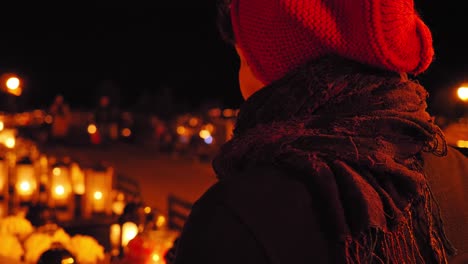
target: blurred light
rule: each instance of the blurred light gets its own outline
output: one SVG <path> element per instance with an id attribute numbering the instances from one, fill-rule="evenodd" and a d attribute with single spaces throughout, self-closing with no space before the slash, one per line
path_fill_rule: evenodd
<path id="1" fill-rule="evenodd" d="M 157 218 L 156 222 L 156 226 L 159 228 L 165 225 L 166 221 L 166 219 L 163 215 L 159 215 Z"/>
<path id="2" fill-rule="evenodd" d="M 159 262 L 160 258 L 160 256 L 156 253 L 155 252 L 152 256 L 152 261 L 155 262 Z"/>
<path id="3" fill-rule="evenodd" d="M 234 111 L 231 109 L 224 109 L 223 112 L 223 116 L 228 117 L 232 117 L 234 115 Z"/>
<path id="4" fill-rule="evenodd" d="M 457 143 L 457 147 L 462 148 L 468 148 L 468 141 L 464 140 L 458 140 Z"/>
<path id="5" fill-rule="evenodd" d="M 88 126 L 87 130 L 89 134 L 95 134 L 97 132 L 97 128 L 96 125 L 92 124 L 88 125 Z"/>
<path id="6" fill-rule="evenodd" d="M 147 214 L 151 213 L 151 207 L 147 206 L 144 208 L 144 212 Z"/>
<path id="7" fill-rule="evenodd" d="M 63 264 L 71 264 L 75 263 L 73 258 L 71 257 L 64 259 L 60 262 Z"/>
<path id="8" fill-rule="evenodd" d="M 206 124 L 205 126 L 205 129 L 209 131 L 211 133 L 213 133 L 214 129 L 214 126 L 213 125 L 209 123 L 210 124 Z"/>
<path id="9" fill-rule="evenodd" d="M 54 190 L 57 197 L 63 196 L 65 194 L 65 190 L 64 186 L 60 185 L 59 185 L 57 186 L 56 186 Z"/>
<path id="10" fill-rule="evenodd" d="M 130 129 L 128 128 L 124 128 L 121 132 L 122 136 L 125 137 L 129 137 L 131 134 L 132 133 Z"/>
<path id="11" fill-rule="evenodd" d="M 179 135 L 183 135 L 186 131 L 185 127 L 183 126 L 178 126 L 177 128 L 177 132 Z"/>
<path id="12" fill-rule="evenodd" d="M 11 77 L 7 79 L 6 84 L 7 88 L 11 90 L 15 90 L 19 88 L 20 86 L 20 82 L 19 78 L 15 77 Z"/>
<path id="13" fill-rule="evenodd" d="M 61 174 L 61 169 L 57 167 L 54 167 L 52 171 L 53 175 L 57 176 Z"/>
<path id="14" fill-rule="evenodd" d="M 34 118 L 42 118 L 43 114 L 43 111 L 39 109 L 37 109 L 33 111 L 33 114 Z"/>
<path id="15" fill-rule="evenodd" d="M 458 87 L 457 93 L 458 97 L 463 101 L 468 101 L 468 87 L 462 86 L 459 89 Z"/>
<path id="16" fill-rule="evenodd" d="M 189 121 L 189 125 L 193 127 L 197 126 L 199 121 L 196 117 L 192 117 Z"/>
<path id="17" fill-rule="evenodd" d="M 112 210 L 116 215 L 120 215 L 124 213 L 123 212 L 125 208 L 125 202 L 121 200 L 116 200 L 118 201 L 114 201 L 112 205 Z"/>
<path id="18" fill-rule="evenodd" d="M 19 187 L 22 192 L 26 192 L 30 190 L 31 188 L 31 186 L 29 182 L 28 181 L 24 181 L 20 183 Z"/>
<path id="19" fill-rule="evenodd" d="M 204 142 L 207 144 L 211 144 L 213 142 L 213 138 L 214 137 L 210 136 L 206 138 L 205 137 Z"/>
<path id="20" fill-rule="evenodd" d="M 8 148 L 10 148 L 10 149 L 15 147 L 15 138 L 11 137 L 7 138 L 5 142 L 5 146 Z"/>
<path id="21" fill-rule="evenodd" d="M 2 121 L 0 121 L 0 130 L 1 132 L 4 128 L 4 122 Z"/>
<path id="22" fill-rule="evenodd" d="M 212 108 L 214 109 L 210 109 L 208 112 L 209 116 L 214 117 L 219 117 L 221 114 L 221 109 L 217 108 Z"/>
<path id="23" fill-rule="evenodd" d="M 199 132 L 199 136 L 203 139 L 207 139 L 205 138 L 211 137 L 211 133 L 207 130 L 204 129 Z"/>
<path id="24" fill-rule="evenodd" d="M 53 117 L 51 115 L 47 115 L 44 119 L 44 120 L 47 124 L 51 124 L 53 121 Z"/>
<path id="25" fill-rule="evenodd" d="M 95 200 L 101 200 L 103 196 L 102 192 L 99 191 L 95 191 L 93 196 Z"/>
<path id="26" fill-rule="evenodd" d="M 135 238 L 138 233 L 138 227 L 135 223 L 131 222 L 125 222 L 122 227 L 122 246 L 127 246 L 128 242 L 134 238 Z"/>

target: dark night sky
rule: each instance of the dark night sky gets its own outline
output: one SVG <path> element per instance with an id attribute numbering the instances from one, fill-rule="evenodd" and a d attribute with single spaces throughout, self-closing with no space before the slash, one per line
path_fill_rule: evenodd
<path id="1" fill-rule="evenodd" d="M 8 14 L 1 18 L 0 40 L 0 72 L 11 71 L 22 75 L 26 78 L 25 97 L 32 106 L 49 105 L 55 94 L 62 93 L 71 104 L 76 107 L 93 105 L 99 93 L 98 87 L 107 79 L 112 79 L 121 89 L 122 105 L 131 106 L 144 91 L 157 91 L 163 84 L 171 88 L 180 102 L 190 102 L 195 106 L 203 101 L 217 98 L 229 106 L 238 106 L 242 101 L 237 86 L 237 59 L 233 50 L 221 41 L 215 28 L 215 0 L 177 2 L 184 7 L 122 8 L 97 8 L 35 11 L 23 12 L 19 14 Z M 463 17 L 466 11 L 454 4 L 450 5 L 443 1 L 416 1 L 416 5 L 424 19 L 433 31 L 436 58 L 430 69 L 418 79 L 430 91 L 432 100 L 443 90 L 449 90 L 467 78 L 468 66 L 468 54 L 466 43 L 461 40 L 468 24 Z M 199 2 L 198 7 L 192 2 Z"/>

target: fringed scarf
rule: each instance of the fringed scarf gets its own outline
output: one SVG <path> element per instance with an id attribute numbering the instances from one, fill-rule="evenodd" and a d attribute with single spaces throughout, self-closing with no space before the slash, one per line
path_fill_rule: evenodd
<path id="1" fill-rule="evenodd" d="M 220 179 L 228 178 L 251 166 L 268 165 L 291 171 L 291 175 L 299 175 L 323 204 L 319 217 L 325 223 L 323 228 L 330 240 L 343 244 L 345 263 L 446 263 L 448 256 L 454 254 L 454 249 L 445 236 L 438 208 L 432 197 L 419 155 L 423 151 L 445 156 L 446 144 L 440 129 L 426 111 L 426 99 L 428 94 L 422 86 L 403 75 L 381 71 L 335 57 L 326 57 L 308 64 L 282 79 L 262 89 L 250 97 L 241 108 L 232 139 L 222 146 L 220 153 L 213 161 L 213 166 Z"/>

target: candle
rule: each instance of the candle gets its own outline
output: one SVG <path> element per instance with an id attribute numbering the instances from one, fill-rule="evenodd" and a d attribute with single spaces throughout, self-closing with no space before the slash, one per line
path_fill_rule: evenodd
<path id="1" fill-rule="evenodd" d="M 26 157 L 18 161 L 16 169 L 16 189 L 17 193 L 21 199 L 25 200 L 29 200 L 35 191 L 36 190 L 37 182 L 35 174 L 35 169 L 29 157 Z"/>
<path id="2" fill-rule="evenodd" d="M 55 203 L 60 204 L 67 204 L 69 196 L 71 192 L 71 183 L 68 170 L 64 165 L 55 165 L 52 170 L 51 185 L 51 195 Z"/>
<path id="3" fill-rule="evenodd" d="M 84 178 L 85 182 L 86 194 L 86 210 L 85 214 L 89 216 L 93 213 L 102 213 L 110 215 L 113 209 L 112 198 L 113 175 L 113 171 L 112 167 L 98 166 L 87 170 Z"/>
<path id="4" fill-rule="evenodd" d="M 93 204 L 93 210 L 96 212 L 101 212 L 105 210 L 105 201 L 103 198 L 104 195 L 102 191 L 96 190 L 93 194 L 93 201 L 92 206 Z"/>

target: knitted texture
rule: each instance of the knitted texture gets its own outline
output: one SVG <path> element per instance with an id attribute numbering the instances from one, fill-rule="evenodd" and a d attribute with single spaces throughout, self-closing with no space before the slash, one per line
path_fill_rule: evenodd
<path id="1" fill-rule="evenodd" d="M 339 55 L 349 59 L 392 71 L 418 74 L 426 70 L 432 61 L 434 53 L 432 45 L 431 32 L 415 11 L 413 0 L 360 0 L 356 1 L 342 0 L 233 0 L 231 7 L 231 17 L 236 43 L 241 49 L 254 73 L 263 83 L 268 84 L 283 77 L 287 73 L 295 69 L 312 59 L 329 54 Z"/>

